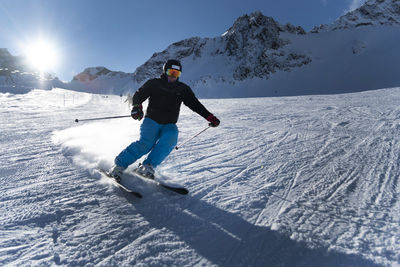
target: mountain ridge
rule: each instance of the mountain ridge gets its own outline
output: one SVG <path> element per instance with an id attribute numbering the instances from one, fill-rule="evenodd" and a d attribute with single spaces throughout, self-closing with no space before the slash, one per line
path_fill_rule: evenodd
<path id="1" fill-rule="evenodd" d="M 126 76 L 130 76 L 132 81 L 126 81 L 133 86 L 138 86 L 148 79 L 159 76 L 163 65 L 167 59 L 174 58 L 183 61 L 184 66 L 187 61 L 204 60 L 202 57 L 215 58 L 219 58 L 223 63 L 218 64 L 225 66 L 229 65 L 234 67 L 228 70 L 232 75 L 228 76 L 216 68 L 212 68 L 214 72 L 220 74 L 215 77 L 211 77 L 213 73 L 203 73 L 196 77 L 195 68 L 190 67 L 186 68 L 184 72 L 187 83 L 191 86 L 200 85 L 210 79 L 217 81 L 226 82 L 230 84 L 250 78 L 267 78 L 273 73 L 279 70 L 283 70 L 288 71 L 294 68 L 310 63 L 311 59 L 304 54 L 295 52 L 287 52 L 282 49 L 288 44 L 288 40 L 281 38 L 279 34 L 284 33 L 304 35 L 306 33 L 302 27 L 289 24 L 282 25 L 270 17 L 264 16 L 259 10 L 248 15 L 244 15 L 238 18 L 226 32 L 220 36 L 209 38 L 192 37 L 173 43 L 164 50 L 153 54 L 150 59 L 140 66 L 131 74 L 127 73 Z M 96 85 L 85 80 L 83 87 L 86 87 L 86 91 L 96 91 Z M 82 84 L 77 83 L 75 78 L 70 84 L 73 88 L 78 86 L 82 91 Z M 93 77 L 93 79 L 104 79 L 109 73 L 98 73 L 97 77 Z M 108 87 L 107 89 L 102 88 L 98 88 L 101 92 L 113 90 Z M 86 76 L 85 71 L 76 76 Z M 202 64 L 206 65 L 206 61 Z"/>
<path id="2" fill-rule="evenodd" d="M 375 89 L 400 85 L 400 81 L 394 74 L 391 76 L 383 75 L 380 82 L 366 82 L 365 76 L 376 76 L 381 70 L 395 65 L 397 57 L 385 57 L 388 63 L 386 67 L 381 64 L 382 59 L 375 55 L 381 53 L 395 52 L 394 47 L 387 51 L 386 46 L 392 47 L 399 39 L 394 37 L 396 33 L 387 34 L 394 29 L 397 31 L 400 20 L 400 0 L 369 0 L 360 7 L 340 17 L 333 24 L 314 27 L 308 34 L 301 27 L 289 24 L 283 25 L 258 11 L 238 17 L 226 32 L 219 36 L 211 38 L 192 37 L 171 44 L 165 50 L 155 53 L 132 73 L 126 74 L 130 76 L 122 90 L 107 83 L 105 90 L 88 83 L 89 91 L 115 91 L 116 94 L 132 92 L 148 79 L 158 77 L 161 73 L 163 63 L 170 58 L 180 59 L 184 67 L 182 80 L 192 87 L 198 96 L 207 98 L 275 96 L 290 95 L 339 93 Z M 348 76 L 349 72 L 342 67 L 344 61 L 354 68 L 359 70 L 357 75 Z M 367 70 L 363 74 L 364 66 L 357 63 L 373 66 L 375 73 Z M 387 43 L 373 40 L 368 35 L 374 36 L 378 39 L 387 39 Z M 347 83 L 340 81 L 345 77 L 349 79 Z M 321 78 L 327 75 L 336 75 L 335 77 Z M 332 57 L 329 53 L 337 53 L 337 57 Z M 385 73 L 393 73 L 389 68 Z M 105 80 L 104 75 L 97 80 Z M 331 40 L 328 44 L 324 39 Z M 324 69 L 329 73 L 322 73 Z M 381 31 L 378 27 L 384 27 Z"/>
<path id="3" fill-rule="evenodd" d="M 310 31 L 313 33 L 343 29 L 355 28 L 365 26 L 389 26 L 400 25 L 400 0 L 368 0 L 360 7 L 354 10 L 347 13 L 339 18 L 331 24 L 324 24 L 314 28 Z"/>
<path id="4" fill-rule="evenodd" d="M 230 97 L 246 97 L 341 93 L 398 86 L 400 82 L 396 74 L 379 76 L 380 82 L 365 83 L 365 76 L 375 75 L 382 72 L 392 73 L 391 67 L 396 66 L 397 59 L 395 45 L 400 39 L 396 37 L 400 22 L 400 0 L 369 0 L 360 7 L 340 17 L 333 24 L 316 26 L 308 34 L 302 27 L 289 24 L 284 25 L 258 11 L 238 17 L 230 27 L 220 36 L 209 38 L 192 37 L 173 43 L 163 50 L 155 53 L 132 73 L 110 70 L 103 66 L 90 67 L 79 73 L 68 83 L 61 83 L 57 78 L 51 81 L 58 86 L 67 89 L 95 93 L 120 94 L 132 93 L 147 80 L 159 76 L 162 71 L 162 66 L 167 59 L 173 58 L 181 60 L 184 68 L 181 80 L 189 85 L 199 97 L 211 98 Z M 359 69 L 357 75 L 350 76 L 343 66 L 344 62 L 354 69 Z M 11 74 L 4 70 L 0 74 L 0 83 L 6 84 Z M 7 50 L 0 50 L 0 58 L 11 58 Z M 375 55 L 393 53 L 394 56 L 379 57 Z M 364 65 L 369 65 L 374 71 L 367 70 Z M 347 83 L 338 81 L 345 78 L 349 79 Z M 17 79 L 18 75 L 14 73 L 13 80 Z M 386 66 L 381 62 L 387 60 Z M 374 40 L 368 36 L 375 36 Z"/>
<path id="5" fill-rule="evenodd" d="M 20 93 L 26 93 L 34 89 L 43 89 L 48 90 L 54 87 L 65 87 L 65 84 L 61 82 L 58 78 L 48 73 L 44 73 L 42 74 L 34 70 L 25 63 L 25 58 L 18 56 L 14 56 L 9 52 L 7 48 L 0 48 L 0 92 L 7 93 L 7 92 Z"/>

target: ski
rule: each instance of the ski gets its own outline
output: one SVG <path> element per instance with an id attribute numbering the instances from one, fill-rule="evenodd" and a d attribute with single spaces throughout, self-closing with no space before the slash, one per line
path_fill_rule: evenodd
<path id="1" fill-rule="evenodd" d="M 110 175 L 111 174 L 107 171 L 102 169 L 98 169 L 100 173 L 104 174 L 107 177 L 116 185 L 128 193 L 129 193 L 133 195 L 138 198 L 142 198 L 142 195 L 138 192 L 132 190 L 128 188 L 127 188 L 120 183 L 116 181 L 114 177 Z"/>
<path id="2" fill-rule="evenodd" d="M 185 195 L 189 193 L 188 189 L 187 189 L 183 187 L 175 187 L 163 184 L 159 182 L 157 182 L 160 186 L 164 188 L 175 192 L 182 195 Z"/>
<path id="3" fill-rule="evenodd" d="M 180 186 L 176 186 L 168 185 L 164 183 L 155 177 L 154 178 L 150 177 L 147 177 L 137 172 L 136 169 L 131 173 L 134 175 L 144 180 L 148 181 L 152 181 L 159 186 L 166 189 L 182 195 L 185 195 L 189 193 L 188 189 L 185 188 Z"/>

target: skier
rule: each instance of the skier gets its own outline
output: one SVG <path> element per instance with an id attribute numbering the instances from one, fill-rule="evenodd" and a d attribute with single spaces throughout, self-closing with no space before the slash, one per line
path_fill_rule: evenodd
<path id="1" fill-rule="evenodd" d="M 182 102 L 192 110 L 200 115 L 208 121 L 210 126 L 217 127 L 220 123 L 219 119 L 207 110 L 199 101 L 189 86 L 179 80 L 182 70 L 182 64 L 177 60 L 169 59 L 163 66 L 163 71 L 161 77 L 149 80 L 134 93 L 132 103 L 133 107 L 131 113 L 132 118 L 140 121 L 144 115 L 142 108 L 142 103 L 148 98 L 148 105 L 145 117 L 140 128 L 140 138 L 124 149 L 114 160 L 115 165 L 111 168 L 110 173 L 117 181 L 120 181 L 123 171 L 132 164 L 144 155 L 148 154 L 146 159 L 141 163 L 136 171 L 146 177 L 154 179 L 154 170 L 170 153 L 177 144 L 178 136 L 178 129 L 176 125 L 179 116 L 180 108 Z"/>
<path id="2" fill-rule="evenodd" d="M 128 108 L 131 109 L 132 103 L 132 97 L 129 92 L 128 95 L 125 101 L 124 100 L 124 104 L 126 101 L 128 104 Z"/>

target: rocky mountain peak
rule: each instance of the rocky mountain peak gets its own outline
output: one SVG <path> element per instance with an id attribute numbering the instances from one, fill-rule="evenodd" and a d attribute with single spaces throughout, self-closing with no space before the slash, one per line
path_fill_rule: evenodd
<path id="1" fill-rule="evenodd" d="M 282 25 L 276 21 L 272 17 L 264 16 L 260 11 L 256 11 L 248 15 L 244 15 L 238 18 L 234 23 L 228 30 L 224 35 L 228 36 L 234 34 L 246 32 L 250 32 L 254 37 L 263 37 L 264 39 L 268 36 L 265 35 L 273 35 L 275 36 L 279 34 L 279 32 L 287 32 L 299 34 L 305 34 L 305 31 L 299 26 L 294 26 L 290 24 Z"/>
<path id="2" fill-rule="evenodd" d="M 237 67 L 233 66 L 232 77 L 224 77 L 224 79 L 242 80 L 253 77 L 267 78 L 269 74 L 280 69 L 286 70 L 309 63 L 310 59 L 306 56 L 293 53 L 288 53 L 280 49 L 290 43 L 279 35 L 283 32 L 294 34 L 305 34 L 305 31 L 299 26 L 297 27 L 290 24 L 282 25 L 270 17 L 265 16 L 259 11 L 239 17 L 227 31 L 220 36 L 213 38 L 202 38 L 196 37 L 190 38 L 174 43 L 162 52 L 156 53 L 145 63 L 136 69 L 133 79 L 139 84 L 149 78 L 158 76 L 161 72 L 162 66 L 167 59 L 172 58 L 192 62 L 198 60 L 213 59 L 217 57 L 222 58 L 228 62 L 234 61 Z M 193 80 L 201 80 L 201 77 L 193 77 Z"/>
<path id="3" fill-rule="evenodd" d="M 104 67 L 100 66 L 96 67 L 94 67 L 86 68 L 84 71 L 73 77 L 73 80 L 78 80 L 82 82 L 94 80 L 100 76 L 109 74 L 111 71 L 108 69 Z"/>
<path id="4" fill-rule="evenodd" d="M 279 33 L 279 25 L 273 18 L 264 16 L 259 10 L 249 15 L 244 15 L 238 18 L 234 23 L 228 30 L 224 35 L 227 36 L 239 33 L 245 33 L 249 32 L 258 34 L 261 28 L 267 29 L 275 35 Z"/>
<path id="5" fill-rule="evenodd" d="M 264 16 L 261 12 L 257 11 L 251 14 L 239 17 L 222 37 L 225 45 L 224 52 L 228 57 L 233 57 L 238 64 L 233 73 L 234 80 L 243 80 L 249 78 L 256 77 L 264 79 L 269 77 L 270 73 L 275 72 L 280 69 L 288 70 L 301 65 L 307 64 L 311 61 L 307 56 L 293 53 L 288 53 L 281 49 L 290 42 L 281 36 L 282 31 L 294 34 L 305 34 L 305 32 L 300 26 L 296 27 L 290 24 L 282 25 L 270 17 Z"/>
<path id="6" fill-rule="evenodd" d="M 360 7 L 340 17 L 333 23 L 329 25 L 321 25 L 312 29 L 311 32 L 315 33 L 320 32 L 341 29 L 355 28 L 363 26 L 372 26 L 385 25 L 387 26 L 400 25 L 400 0 L 369 0 Z"/>

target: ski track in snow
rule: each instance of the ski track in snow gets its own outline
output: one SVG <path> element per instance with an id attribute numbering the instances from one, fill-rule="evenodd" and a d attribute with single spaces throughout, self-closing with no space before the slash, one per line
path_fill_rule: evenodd
<path id="1" fill-rule="evenodd" d="M 210 129 L 170 155 L 160 168 L 159 172 L 190 189 L 189 196 L 178 195 L 128 175 L 124 177 L 123 183 L 136 188 L 145 195 L 140 200 L 125 193 L 94 171 L 96 167 L 108 168 L 119 151 L 138 137 L 139 123 L 128 118 L 124 119 L 74 123 L 74 119 L 130 114 L 127 106 L 120 97 L 85 94 L 57 89 L 50 91 L 35 90 L 25 95 L 0 94 L 1 138 L 0 265 L 131 266 L 165 265 L 170 266 L 216 265 L 223 266 L 394 266 L 400 264 L 400 203 L 399 199 L 400 153 L 400 88 L 394 88 L 353 94 L 272 98 L 202 100 L 206 107 L 221 119 L 221 127 Z M 208 125 L 201 117 L 183 106 L 179 123 L 181 143 Z"/>

